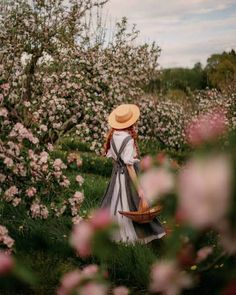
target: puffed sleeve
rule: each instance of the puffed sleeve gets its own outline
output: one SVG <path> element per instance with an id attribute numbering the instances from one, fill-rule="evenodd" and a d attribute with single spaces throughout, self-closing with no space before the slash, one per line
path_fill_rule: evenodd
<path id="1" fill-rule="evenodd" d="M 132 165 L 136 162 L 139 162 L 140 160 L 136 158 L 134 158 L 134 157 L 136 153 L 135 147 L 134 144 L 134 139 L 130 139 L 132 140 L 129 140 L 124 149 L 122 153 L 121 152 L 121 157 L 125 164 Z"/>
<path id="2" fill-rule="evenodd" d="M 110 147 L 106 155 L 107 158 L 113 158 L 113 154 L 111 150 L 111 149 Z"/>

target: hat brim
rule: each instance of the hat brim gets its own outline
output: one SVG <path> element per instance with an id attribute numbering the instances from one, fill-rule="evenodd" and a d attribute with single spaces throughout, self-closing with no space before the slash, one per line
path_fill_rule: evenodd
<path id="1" fill-rule="evenodd" d="M 127 121 L 123 123 L 117 121 L 115 117 L 115 113 L 116 109 L 111 112 L 108 118 L 108 122 L 111 127 L 115 129 L 123 129 L 127 128 L 131 126 L 137 121 L 140 116 L 140 111 L 138 106 L 134 104 L 127 104 L 131 109 L 132 113 L 132 117 Z"/>

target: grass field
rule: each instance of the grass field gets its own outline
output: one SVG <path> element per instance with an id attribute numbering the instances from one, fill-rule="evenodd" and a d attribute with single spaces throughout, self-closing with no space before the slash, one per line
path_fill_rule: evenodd
<path id="1" fill-rule="evenodd" d="M 32 287 L 13 277 L 6 279 L 2 279 L 0 283 L 0 294 L 54 294 L 59 283 L 61 276 L 65 273 L 77 267 L 81 267 L 87 264 L 95 262 L 104 265 L 108 270 L 111 282 L 117 285 L 126 285 L 131 288 L 135 294 L 145 294 L 148 283 L 148 279 L 149 269 L 151 265 L 161 254 L 163 250 L 162 241 L 155 241 L 147 245 L 126 246 L 120 245 L 110 259 L 105 261 L 99 261 L 94 257 L 84 260 L 76 256 L 73 250 L 69 245 L 68 241 L 72 226 L 71 219 L 69 216 L 55 217 L 51 217 L 46 220 L 33 220 L 26 215 L 24 208 L 16 208 L 5 205 L 0 208 L 0 224 L 7 226 L 10 234 L 15 241 L 16 256 L 19 262 L 22 262 L 25 267 L 23 279 L 31 277 L 36 278 Z M 63 160 L 69 151 L 79 152 L 83 160 L 83 164 L 81 168 L 68 169 L 66 174 L 69 178 L 71 182 L 71 188 L 75 190 L 83 190 L 85 195 L 85 199 L 79 213 L 83 216 L 90 209 L 98 207 L 109 180 L 112 164 L 110 160 L 100 158 L 88 150 L 83 145 L 67 144 L 62 144 L 59 149 L 53 152 L 53 157 L 60 156 Z M 78 174 L 82 175 L 85 180 L 81 188 L 75 181 L 75 176 Z"/>

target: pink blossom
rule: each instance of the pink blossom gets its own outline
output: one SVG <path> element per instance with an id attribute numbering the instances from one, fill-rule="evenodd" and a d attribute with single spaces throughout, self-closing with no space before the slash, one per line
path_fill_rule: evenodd
<path id="1" fill-rule="evenodd" d="M 76 164 L 78 168 L 82 166 L 82 158 L 81 160 L 80 158 L 76 160 Z"/>
<path id="2" fill-rule="evenodd" d="M 67 167 L 63 162 L 62 160 L 58 158 L 59 159 L 55 159 L 53 165 L 55 171 L 59 171 L 63 169 L 67 168 Z"/>
<path id="3" fill-rule="evenodd" d="M 14 207 L 18 206 L 21 202 L 21 198 L 19 198 L 15 197 L 12 202 L 12 203 Z"/>
<path id="4" fill-rule="evenodd" d="M 61 182 L 60 183 L 61 186 L 65 187 L 69 187 L 70 183 L 70 181 L 65 175 L 61 176 L 63 177 L 63 181 Z"/>
<path id="5" fill-rule="evenodd" d="M 18 189 L 15 185 L 13 186 L 12 186 L 8 189 L 5 191 L 4 196 L 5 197 L 7 201 L 11 201 L 15 195 L 19 193 Z"/>
<path id="6" fill-rule="evenodd" d="M 76 191 L 74 195 L 73 196 L 73 197 L 76 201 L 78 203 L 82 203 L 84 199 L 84 194 L 82 192 Z"/>
<path id="7" fill-rule="evenodd" d="M 110 213 L 108 209 L 106 208 L 102 209 L 99 209 L 94 212 L 91 217 L 90 222 L 93 227 L 95 230 L 99 229 L 103 229 L 107 227 L 112 224 L 112 218 Z"/>
<path id="8" fill-rule="evenodd" d="M 43 130 L 41 131 L 46 132 L 48 129 L 46 125 L 42 124 L 39 126 L 40 130 Z"/>
<path id="9" fill-rule="evenodd" d="M 77 214 L 77 215 L 72 218 L 72 220 L 73 224 L 77 224 L 81 222 L 83 219 L 82 217 Z"/>
<path id="10" fill-rule="evenodd" d="M 202 248 L 197 251 L 197 255 L 196 262 L 199 263 L 206 259 L 211 253 L 212 255 L 213 249 L 211 246 L 206 246 Z"/>
<path id="11" fill-rule="evenodd" d="M 9 83 L 4 83 L 3 85 L 2 83 L 0 87 L 5 90 L 9 90 L 10 88 L 10 87 Z"/>
<path id="12" fill-rule="evenodd" d="M 13 165 L 13 160 L 11 158 L 7 157 L 5 157 L 4 161 L 4 165 L 5 163 L 7 167 L 12 167 Z"/>
<path id="13" fill-rule="evenodd" d="M 61 285 L 57 292 L 58 295 L 70 295 L 73 290 L 74 289 L 75 289 L 80 282 L 81 278 L 81 273 L 79 270 L 75 270 L 73 271 L 68 273 L 64 275 L 61 281 Z"/>
<path id="14" fill-rule="evenodd" d="M 164 168 L 160 167 L 161 168 L 153 168 L 142 175 L 141 174 L 140 180 L 140 184 L 143 189 L 145 197 L 152 203 L 156 200 L 157 200 L 164 195 L 171 192 L 174 186 L 174 179 L 171 173 L 169 172 Z"/>
<path id="15" fill-rule="evenodd" d="M 3 241 L 2 241 L 8 248 L 12 248 L 12 246 L 13 246 L 15 242 L 10 236 L 6 235 L 7 236 L 3 236 Z"/>
<path id="16" fill-rule="evenodd" d="M 206 159 L 194 159 L 187 163 L 180 173 L 178 185 L 179 197 L 178 213 L 181 213 L 185 220 L 189 222 L 193 226 L 200 229 L 215 225 L 225 216 L 229 207 L 231 180 L 231 168 L 229 160 L 225 155 L 219 155 L 217 156 L 212 156 Z"/>
<path id="17" fill-rule="evenodd" d="M 181 290 L 192 286 L 192 281 L 189 275 L 183 271 L 177 266 L 175 262 L 171 261 L 162 261 L 155 263 L 152 267 L 150 276 L 151 280 L 150 285 L 150 291 L 152 292 L 156 292 L 156 293 L 160 292 L 166 295 L 176 295 L 180 294 Z"/>
<path id="18" fill-rule="evenodd" d="M 33 197 L 36 193 L 37 191 L 35 187 L 29 187 L 26 191 L 27 196 L 29 197 Z"/>
<path id="19" fill-rule="evenodd" d="M 79 223 L 74 225 L 71 236 L 70 241 L 71 244 L 76 250 L 81 257 L 86 257 L 90 255 L 91 253 L 91 244 L 94 231 L 93 227 L 91 226 L 89 222 L 83 220 Z"/>
<path id="20" fill-rule="evenodd" d="M 49 144 L 48 142 L 47 147 L 49 151 L 53 151 L 54 149 L 53 145 L 50 143 Z"/>
<path id="21" fill-rule="evenodd" d="M 113 289 L 113 295 L 128 295 L 129 293 L 129 289 L 127 287 L 123 286 L 120 286 Z"/>
<path id="22" fill-rule="evenodd" d="M 4 226 L 0 225 L 0 236 L 3 236 L 8 234 L 8 229 Z"/>
<path id="23" fill-rule="evenodd" d="M 44 163 L 47 163 L 49 156 L 50 155 L 46 152 L 44 151 L 40 153 L 40 157 L 39 162 L 40 165 Z"/>
<path id="24" fill-rule="evenodd" d="M 0 117 L 7 117 L 8 116 L 8 112 L 6 108 L 0 108 Z"/>
<path id="25" fill-rule="evenodd" d="M 84 179 L 81 175 L 77 175 L 76 177 L 76 181 L 81 185 L 84 183 Z"/>
<path id="26" fill-rule="evenodd" d="M 85 278 L 91 277 L 98 273 L 98 265 L 94 264 L 91 264 L 87 266 L 82 270 L 83 276 L 87 277 Z"/>
<path id="27" fill-rule="evenodd" d="M 3 183 L 5 181 L 6 177 L 7 176 L 1 173 L 0 174 L 0 182 Z"/>
<path id="28" fill-rule="evenodd" d="M 151 156 L 148 155 L 143 158 L 142 159 L 140 165 L 141 163 L 141 166 L 142 170 L 146 170 L 150 169 L 153 163 L 153 160 Z"/>
<path id="29" fill-rule="evenodd" d="M 5 254 L 4 252 L 0 251 L 0 275 L 4 275 L 8 273 L 12 270 L 14 266 L 14 262 L 13 258 L 9 255 Z"/>
<path id="30" fill-rule="evenodd" d="M 82 295 L 106 295 L 107 293 L 107 287 L 105 285 L 98 283 L 92 282 L 90 282 L 80 288 L 80 290 L 79 294 Z"/>
<path id="31" fill-rule="evenodd" d="M 46 219 L 48 217 L 49 213 L 49 212 L 46 206 L 41 204 L 36 200 L 33 204 L 32 202 L 30 209 L 31 215 L 33 218 L 38 218 L 36 217 Z"/>
<path id="32" fill-rule="evenodd" d="M 201 115 L 199 117 L 188 124 L 185 131 L 187 140 L 193 145 L 197 145 L 201 144 L 206 141 L 211 140 L 221 135 L 226 129 L 226 122 L 227 120 L 225 115 L 223 111 L 219 109 L 217 109 L 212 111 L 212 113 L 209 113 Z"/>

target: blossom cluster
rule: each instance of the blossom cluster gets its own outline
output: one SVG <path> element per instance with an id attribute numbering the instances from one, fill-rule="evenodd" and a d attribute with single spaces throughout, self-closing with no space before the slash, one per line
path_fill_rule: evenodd
<path id="1" fill-rule="evenodd" d="M 9 235 L 8 230 L 5 226 L 1 225 L 0 226 L 0 243 L 2 243 L 6 246 L 11 250 L 15 242 Z"/>

